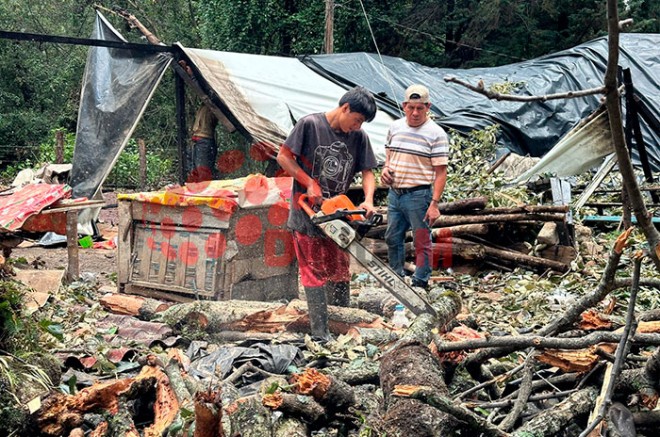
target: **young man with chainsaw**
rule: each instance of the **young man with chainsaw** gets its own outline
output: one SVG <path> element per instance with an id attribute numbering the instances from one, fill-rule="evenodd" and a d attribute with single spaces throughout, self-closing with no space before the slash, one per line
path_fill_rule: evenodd
<path id="1" fill-rule="evenodd" d="M 416 268 L 412 279 L 412 286 L 427 288 L 432 270 L 432 243 L 430 226 L 440 215 L 438 207 L 446 182 L 448 155 L 448 138 L 444 130 L 429 118 L 428 113 L 431 105 L 429 91 L 424 85 L 415 84 L 407 88 L 402 106 L 406 116 L 393 122 L 388 132 L 386 146 L 386 161 L 381 174 L 381 183 L 390 187 L 388 194 L 387 228 L 385 238 L 388 248 L 388 259 L 390 267 L 400 276 L 404 276 L 405 248 L 405 237 L 408 230 L 412 229 L 415 253 Z"/>
<path id="2" fill-rule="evenodd" d="M 373 198 L 375 187 L 375 178 L 372 170 L 377 164 L 368 136 L 361 128 L 362 124 L 375 119 L 376 107 L 373 95 L 364 88 L 358 86 L 345 93 L 341 98 L 337 107 L 327 112 L 307 115 L 299 120 L 280 149 L 277 160 L 281 167 L 294 178 L 291 206 L 287 225 L 292 231 L 301 280 L 307 299 L 312 336 L 323 339 L 329 339 L 327 305 L 349 306 L 350 300 L 350 278 L 348 254 L 320 231 L 298 204 L 301 195 L 307 195 L 308 202 L 319 206 L 324 200 L 347 192 L 356 172 L 362 172 L 362 184 L 365 198 L 358 208 L 366 211 L 366 218 L 374 214 Z"/>

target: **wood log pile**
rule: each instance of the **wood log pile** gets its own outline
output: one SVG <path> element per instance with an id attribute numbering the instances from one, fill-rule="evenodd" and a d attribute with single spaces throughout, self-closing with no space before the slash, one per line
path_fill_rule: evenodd
<path id="1" fill-rule="evenodd" d="M 487 208 L 488 198 L 478 197 L 438 205 L 441 215 L 432 226 L 434 268 L 470 268 L 474 270 L 486 266 L 508 271 L 518 266 L 542 272 L 548 269 L 559 272 L 567 272 L 576 253 L 571 246 L 559 244 L 558 231 L 565 232 L 568 206 L 528 205 L 508 207 Z M 382 259 L 387 259 L 387 246 L 384 241 L 387 219 L 386 209 L 378 211 L 384 215 L 383 225 L 372 228 L 363 239 L 363 244 Z M 413 235 L 409 232 L 406 247 L 407 260 L 414 263 Z M 540 229 L 550 229 L 547 236 L 538 237 Z M 409 267 L 414 269 L 414 264 Z"/>

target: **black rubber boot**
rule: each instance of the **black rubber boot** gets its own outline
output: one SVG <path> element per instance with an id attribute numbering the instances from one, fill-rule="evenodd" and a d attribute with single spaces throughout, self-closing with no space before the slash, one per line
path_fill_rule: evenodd
<path id="1" fill-rule="evenodd" d="M 346 307 L 350 306 L 350 282 L 328 282 L 326 285 L 326 293 L 328 304 L 337 306 Z"/>
<path id="2" fill-rule="evenodd" d="M 328 327 L 328 311 L 325 291 L 325 287 L 305 287 L 305 291 L 308 307 L 308 311 L 310 322 L 311 334 L 313 338 L 327 341 L 331 339 Z"/>

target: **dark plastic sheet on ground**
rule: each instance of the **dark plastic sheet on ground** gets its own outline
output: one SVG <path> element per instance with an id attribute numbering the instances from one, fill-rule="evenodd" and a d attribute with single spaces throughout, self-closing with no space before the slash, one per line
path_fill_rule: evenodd
<path id="1" fill-rule="evenodd" d="M 406 87 L 413 83 L 422 83 L 429 87 L 433 104 L 432 111 L 438 116 L 437 123 L 446 128 L 452 128 L 462 132 L 478 129 L 497 123 L 502 127 L 500 144 L 521 155 L 542 156 L 553 147 L 562 136 L 599 106 L 600 94 L 575 99 L 528 103 L 518 102 L 493 101 L 460 85 L 445 82 L 443 77 L 454 76 L 475 85 L 482 79 L 486 87 L 507 81 L 523 83 L 515 94 L 536 96 L 602 87 L 607 63 L 607 38 L 602 37 L 576 47 L 528 61 L 491 68 L 457 69 L 432 68 L 398 58 L 383 57 L 384 66 L 375 54 L 357 53 L 308 56 L 300 59 L 316 71 L 348 87 L 358 83 L 376 93 L 382 93 L 391 103 L 380 101 L 380 108 L 394 115 L 399 115 L 392 101 L 401 102 Z M 633 83 L 637 94 L 648 108 L 656 121 L 660 119 L 660 34 L 621 34 L 619 66 L 631 69 Z M 660 133 L 654 131 L 644 120 L 640 120 L 651 163 L 656 170 L 660 170 Z"/>
<path id="2" fill-rule="evenodd" d="M 90 47 L 83 82 L 71 179 L 74 198 L 81 197 L 92 198 L 110 172 L 120 153 L 127 143 L 153 93 L 173 57 L 168 53 L 148 54 L 136 51 L 103 47 Z M 121 36 L 98 12 L 91 39 L 126 42 Z"/>
<path id="3" fill-rule="evenodd" d="M 269 345 L 260 343 L 250 347 L 244 347 L 232 346 L 222 347 L 207 355 L 192 361 L 190 371 L 194 375 L 202 379 L 215 376 L 225 379 L 233 370 L 248 362 L 268 372 L 278 374 L 285 374 L 288 367 L 302 356 L 299 347 L 284 344 L 278 345 Z"/>

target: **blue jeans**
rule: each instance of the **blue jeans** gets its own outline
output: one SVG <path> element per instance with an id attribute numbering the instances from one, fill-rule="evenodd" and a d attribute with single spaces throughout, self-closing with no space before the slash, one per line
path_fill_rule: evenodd
<path id="1" fill-rule="evenodd" d="M 216 167 L 217 152 L 218 148 L 214 139 L 208 138 L 200 138 L 193 144 L 191 156 L 191 169 L 190 174 L 193 179 L 192 182 L 197 182 L 207 180 L 211 180 L 217 178 L 218 174 Z"/>
<path id="2" fill-rule="evenodd" d="M 413 277 L 419 281 L 428 282 L 432 271 L 432 250 L 431 231 L 428 223 L 423 220 L 432 198 L 432 189 L 429 188 L 402 194 L 398 194 L 390 188 L 388 196 L 387 228 L 385 238 L 388 248 L 389 265 L 400 276 L 404 276 L 405 248 L 405 235 L 408 230 L 412 230 L 415 253 L 416 270 Z"/>

